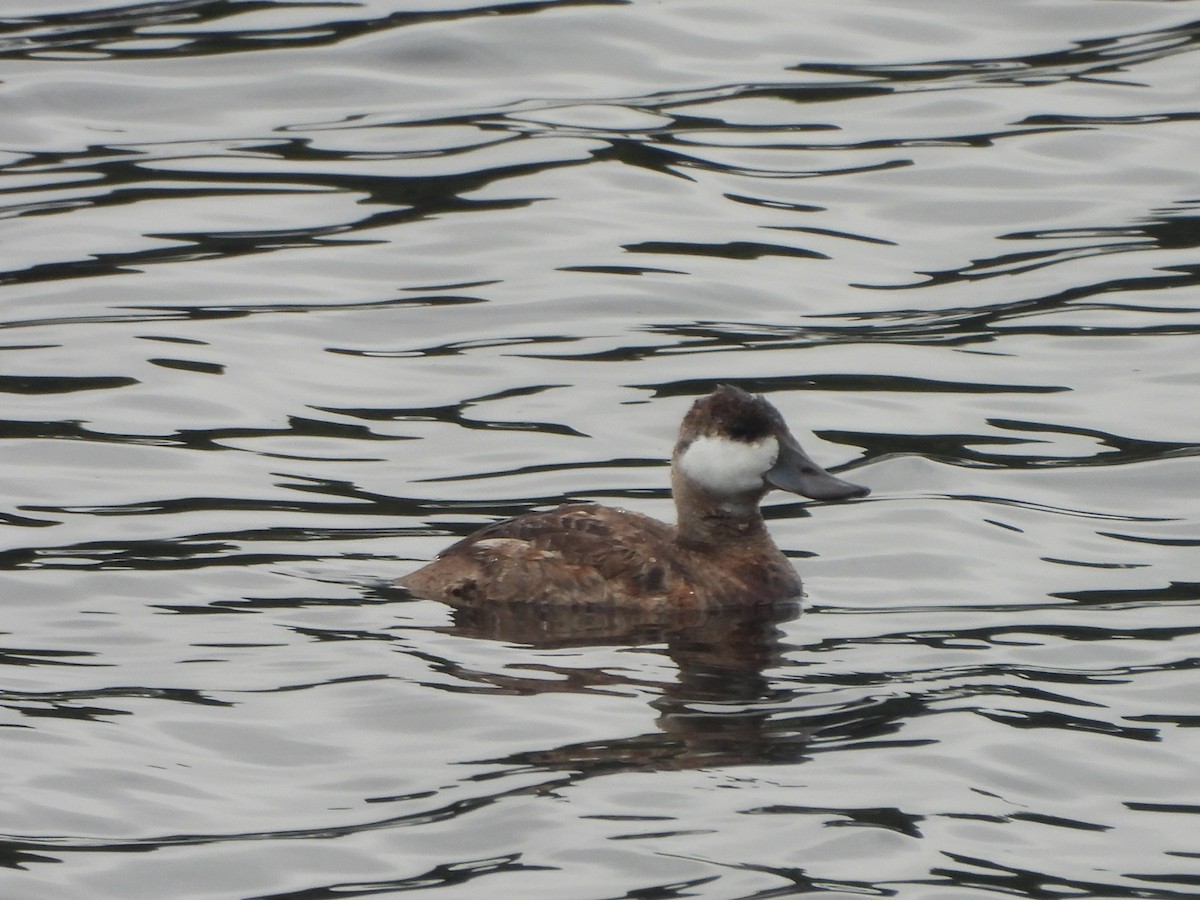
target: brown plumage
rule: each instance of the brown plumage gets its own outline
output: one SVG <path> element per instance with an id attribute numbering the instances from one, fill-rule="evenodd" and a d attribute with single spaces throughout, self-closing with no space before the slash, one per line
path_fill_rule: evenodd
<path id="1" fill-rule="evenodd" d="M 805 455 L 776 409 L 764 399 L 729 386 L 697 401 L 683 421 L 672 459 L 672 486 L 679 523 L 674 527 L 635 512 L 593 504 L 571 504 L 547 512 L 526 514 L 485 527 L 447 548 L 437 559 L 398 582 L 415 594 L 461 607 L 491 603 L 599 604 L 664 608 L 765 603 L 796 596 L 802 587 L 794 568 L 770 539 L 758 505 L 771 486 L 825 500 L 864 496 L 868 490 L 834 478 Z"/>

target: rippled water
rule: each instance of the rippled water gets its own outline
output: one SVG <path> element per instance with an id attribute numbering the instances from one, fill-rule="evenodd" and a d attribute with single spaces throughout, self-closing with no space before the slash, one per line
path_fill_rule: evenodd
<path id="1" fill-rule="evenodd" d="M 435 897 L 614 898 L 841 896 L 1178 898 L 1200 893 L 1200 555 L 1198 373 L 1200 286 L 1198 2 L 1023 0 L 1009 3 L 560 0 L 492 4 L 187 0 L 107 7 L 93 0 L 6 0 L 0 10 L 0 415 L 3 545 L 0 549 L 0 897 L 9 898 L 324 898 L 425 892 Z M 805 608 L 687 620 L 459 614 L 386 585 L 482 522 L 571 499 L 595 499 L 670 518 L 664 459 L 689 402 L 722 381 L 767 393 L 821 461 L 874 489 L 864 502 L 770 503 L 771 529 L 806 578 Z"/>

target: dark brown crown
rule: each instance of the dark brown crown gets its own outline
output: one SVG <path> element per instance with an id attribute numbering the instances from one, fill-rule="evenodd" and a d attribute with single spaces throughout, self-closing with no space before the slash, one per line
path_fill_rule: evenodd
<path id="1" fill-rule="evenodd" d="M 752 395 L 734 386 L 722 385 L 711 394 L 695 402 L 682 423 L 681 430 L 684 434 L 699 435 L 721 435 L 740 442 L 751 443 L 759 441 L 784 427 L 782 418 L 776 409 L 760 395 Z"/>

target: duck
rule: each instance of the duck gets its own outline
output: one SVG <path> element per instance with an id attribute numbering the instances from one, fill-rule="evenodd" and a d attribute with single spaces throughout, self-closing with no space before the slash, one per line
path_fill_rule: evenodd
<path id="1" fill-rule="evenodd" d="M 594 503 L 571 503 L 548 511 L 527 513 L 485 526 L 443 550 L 437 558 L 396 582 L 413 595 L 463 609 L 488 604 L 541 604 L 551 606 L 598 606 L 672 610 L 750 606 L 793 599 L 801 595 L 800 575 L 770 537 L 759 504 L 774 488 L 823 502 L 867 497 L 869 488 L 834 477 L 806 454 L 776 407 L 763 397 L 728 384 L 695 401 L 683 418 L 671 458 L 671 488 L 678 519 L 673 526 L 640 513 Z"/>

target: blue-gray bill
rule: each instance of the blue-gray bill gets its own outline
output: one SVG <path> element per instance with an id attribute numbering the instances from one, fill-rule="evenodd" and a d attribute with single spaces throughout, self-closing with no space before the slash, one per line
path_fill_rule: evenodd
<path id="1" fill-rule="evenodd" d="M 845 481 L 829 473 L 808 456 L 793 436 L 789 434 L 781 439 L 779 456 L 775 464 L 765 475 L 766 481 L 774 487 L 817 500 L 839 500 L 866 497 L 870 492 L 870 488 Z"/>

